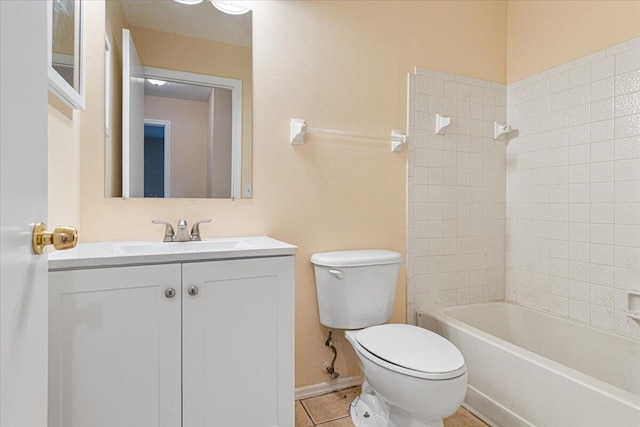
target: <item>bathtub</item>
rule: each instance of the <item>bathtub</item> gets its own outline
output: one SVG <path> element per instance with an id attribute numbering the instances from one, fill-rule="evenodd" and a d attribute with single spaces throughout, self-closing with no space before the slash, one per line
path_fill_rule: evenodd
<path id="1" fill-rule="evenodd" d="M 417 324 L 442 335 L 455 344 L 463 354 L 469 372 L 469 382 L 464 406 L 491 425 L 505 427 L 531 426 L 548 427 L 640 427 L 640 341 L 504 301 L 479 304 L 422 310 L 417 313 Z"/>

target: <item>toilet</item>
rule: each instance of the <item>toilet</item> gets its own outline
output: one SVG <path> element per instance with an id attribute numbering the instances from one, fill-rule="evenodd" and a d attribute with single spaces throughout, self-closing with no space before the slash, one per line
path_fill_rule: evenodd
<path id="1" fill-rule="evenodd" d="M 361 394 L 351 403 L 350 413 L 353 423 L 358 427 L 443 427 L 443 419 L 453 414 L 460 406 L 465 396 L 467 384 L 467 372 L 462 354 L 450 341 L 428 330 L 407 324 L 385 324 L 391 317 L 394 302 L 398 272 L 403 260 L 401 254 L 387 250 L 350 250 L 314 254 L 310 260 L 314 264 L 320 321 L 326 327 L 345 330 L 345 336 L 353 347 L 359 359 L 364 378 Z"/>

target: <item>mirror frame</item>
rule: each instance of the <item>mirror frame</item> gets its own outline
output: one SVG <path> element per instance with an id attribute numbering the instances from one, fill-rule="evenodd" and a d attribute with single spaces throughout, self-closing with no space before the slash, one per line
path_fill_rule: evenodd
<path id="1" fill-rule="evenodd" d="M 74 0 L 75 4 L 74 10 L 75 14 L 74 19 L 74 41 L 78 48 L 74 47 L 74 54 L 78 55 L 79 90 L 77 90 L 68 83 L 52 66 L 53 52 L 53 0 L 47 0 L 47 61 L 48 59 L 47 67 L 49 87 L 56 95 L 72 108 L 77 109 L 84 110 L 85 106 L 85 40 L 85 19 L 84 0 Z"/>
<path id="2" fill-rule="evenodd" d="M 242 103 L 242 80 L 187 72 L 143 66 L 144 76 L 145 80 L 151 78 L 188 84 L 193 84 L 232 90 L 232 151 L 231 174 L 231 200 L 242 198 L 241 186 L 242 176 L 242 143 L 243 139 L 242 130 L 243 116 L 242 112 L 243 108 Z M 125 151 L 123 148 L 123 156 Z M 123 166 L 123 174 L 125 170 Z"/>

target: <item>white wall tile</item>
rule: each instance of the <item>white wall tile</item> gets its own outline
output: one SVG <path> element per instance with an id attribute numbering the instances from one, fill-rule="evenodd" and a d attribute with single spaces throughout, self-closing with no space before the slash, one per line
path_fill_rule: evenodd
<path id="1" fill-rule="evenodd" d="M 575 68 L 570 71 L 570 87 L 574 88 L 575 87 L 581 86 L 589 83 L 590 81 L 591 68 L 589 63 Z"/>
<path id="2" fill-rule="evenodd" d="M 640 289 L 640 37 L 506 86 L 452 74 L 416 69 L 416 76 L 410 80 L 409 130 L 415 133 L 409 152 L 408 186 L 408 218 L 407 253 L 408 267 L 408 319 L 416 308 L 469 303 L 505 298 L 600 327 L 640 338 L 640 327 L 622 314 L 626 289 Z M 506 144 L 496 144 L 492 138 L 492 120 L 508 121 L 520 132 Z M 445 136 L 433 136 L 435 113 L 446 110 L 457 118 Z"/>
<path id="3" fill-rule="evenodd" d="M 571 105 L 570 98 L 570 90 L 564 90 L 551 94 L 549 98 L 549 111 L 551 112 L 568 109 Z"/>
<path id="4" fill-rule="evenodd" d="M 616 74 L 620 74 L 628 72 L 640 68 L 640 47 L 636 47 L 616 54 L 615 59 L 615 68 Z"/>
<path id="5" fill-rule="evenodd" d="M 620 117 L 640 113 L 640 91 L 617 96 L 615 99 L 615 116 Z"/>
<path id="6" fill-rule="evenodd" d="M 591 182 L 609 182 L 614 181 L 614 161 L 605 161 L 603 162 L 594 162 L 590 163 L 590 174 Z"/>
<path id="7" fill-rule="evenodd" d="M 615 158 L 614 149 L 614 140 L 609 140 L 605 141 L 591 142 L 591 162 L 601 162 L 613 160 Z"/>
<path id="8" fill-rule="evenodd" d="M 640 114 L 631 115 L 622 117 L 617 117 L 615 120 L 615 138 L 625 138 L 640 135 Z"/>
<path id="9" fill-rule="evenodd" d="M 632 158 L 634 159 L 619 160 L 615 161 L 615 181 L 627 181 L 640 180 L 640 158 Z"/>
<path id="10" fill-rule="evenodd" d="M 592 243 L 590 248 L 591 262 L 592 264 L 609 265 L 611 266 L 614 265 L 614 251 L 615 247 L 612 245 L 608 245 L 596 244 Z"/>
<path id="11" fill-rule="evenodd" d="M 617 74 L 615 77 L 615 94 L 616 96 L 637 91 L 640 91 L 640 68 L 635 70 L 621 74 Z"/>
<path id="12" fill-rule="evenodd" d="M 615 186 L 614 192 L 615 200 L 616 204 L 623 203 L 640 203 L 640 181 L 624 181 L 622 182 L 617 182 Z"/>
<path id="13" fill-rule="evenodd" d="M 640 224 L 640 203 L 627 203 L 621 202 L 615 204 L 615 224 Z M 621 186 L 620 182 L 617 186 Z"/>
<path id="14" fill-rule="evenodd" d="M 581 86 L 576 87 L 572 87 L 570 91 L 570 106 L 572 107 L 580 105 L 588 104 L 590 101 L 590 84 L 586 84 Z"/>
<path id="15" fill-rule="evenodd" d="M 590 216 L 589 221 L 593 223 L 600 224 L 614 224 L 614 203 L 590 203 Z"/>
<path id="16" fill-rule="evenodd" d="M 597 142 L 606 140 L 610 140 L 614 138 L 614 120 L 602 120 L 604 121 L 591 122 L 590 126 L 590 130 L 591 142 Z"/>
<path id="17" fill-rule="evenodd" d="M 616 246 L 615 253 L 615 266 L 627 269 L 638 270 L 640 269 L 640 247 L 632 247 Z"/>
<path id="18" fill-rule="evenodd" d="M 591 91 L 590 98 L 592 102 L 597 101 L 603 99 L 610 98 L 614 96 L 614 77 L 610 77 L 591 83 Z"/>
<path id="19" fill-rule="evenodd" d="M 505 255 L 504 238 L 505 234 L 506 144 L 493 142 L 492 131 L 493 120 L 506 120 L 507 86 L 445 73 L 416 69 L 416 78 L 409 81 L 417 95 L 409 99 L 409 109 L 416 112 L 410 117 L 409 129 L 414 129 L 416 144 L 409 146 L 409 156 L 408 183 L 408 209 L 407 260 L 415 265 L 408 267 L 408 320 L 413 321 L 413 311 L 421 307 L 442 306 L 504 298 L 504 263 Z M 452 115 L 452 124 L 444 135 L 434 135 L 435 113 L 444 113 Z M 518 92 L 524 102 L 532 98 L 532 85 L 518 87 Z M 531 117 L 531 104 L 520 107 L 520 117 Z"/>
<path id="20" fill-rule="evenodd" d="M 615 224 L 615 242 L 616 246 L 640 247 L 640 225 L 625 225 Z"/>
<path id="21" fill-rule="evenodd" d="M 611 98 L 607 98 L 602 100 L 591 103 L 591 120 L 595 122 L 603 120 L 614 119 L 614 100 Z"/>
<path id="22" fill-rule="evenodd" d="M 580 321 L 590 323 L 590 305 L 587 303 L 574 300 L 569 300 L 569 317 Z"/>
<path id="23" fill-rule="evenodd" d="M 549 93 L 551 94 L 562 91 L 569 90 L 570 88 L 570 75 L 569 71 L 565 71 L 554 75 L 549 78 Z"/>
<path id="24" fill-rule="evenodd" d="M 591 63 L 591 80 L 592 82 L 615 76 L 614 75 L 614 57 L 612 56 L 610 57 L 606 57 L 595 61 Z"/>
<path id="25" fill-rule="evenodd" d="M 631 41 L 560 66 L 507 87 L 507 117 L 522 120 L 525 131 L 509 142 L 507 161 L 507 210 L 508 215 L 505 294 L 507 298 L 602 328 L 640 337 L 640 326 L 622 315 L 627 289 L 640 289 L 640 37 Z M 529 104 L 526 84 L 531 86 L 531 110 L 532 118 L 528 118 Z M 513 90 L 517 87 L 527 101 L 521 102 Z M 540 253 L 537 242 L 543 239 L 548 243 Z M 538 150 L 538 140 L 545 144 Z"/>
<path id="26" fill-rule="evenodd" d="M 590 321 L 592 325 L 598 327 L 608 329 L 614 329 L 614 310 L 610 308 L 593 305 L 591 305 Z"/>
<path id="27" fill-rule="evenodd" d="M 615 159 L 625 159 L 640 158 L 640 136 L 636 136 L 634 137 L 624 138 L 620 138 L 615 140 Z"/>

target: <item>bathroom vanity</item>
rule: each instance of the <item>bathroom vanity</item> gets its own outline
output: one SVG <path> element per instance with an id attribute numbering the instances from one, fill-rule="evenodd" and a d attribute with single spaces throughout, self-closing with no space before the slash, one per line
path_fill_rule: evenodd
<path id="1" fill-rule="evenodd" d="M 170 426 L 199 427 L 294 426 L 294 246 L 266 237 L 234 238 L 181 243 L 129 242 L 93 243 L 81 244 L 74 250 L 51 254 L 49 264 L 49 426 Z"/>

